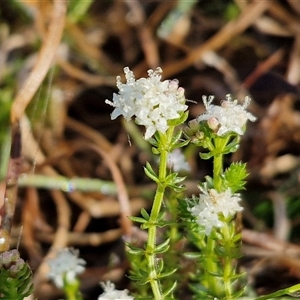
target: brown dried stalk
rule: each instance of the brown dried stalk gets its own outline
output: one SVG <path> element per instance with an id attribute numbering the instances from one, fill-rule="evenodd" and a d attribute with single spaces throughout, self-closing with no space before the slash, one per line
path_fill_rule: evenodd
<path id="1" fill-rule="evenodd" d="M 17 95 L 14 102 L 12 106 L 11 116 L 11 120 L 13 124 L 19 121 L 24 112 L 25 109 L 33 97 L 40 85 L 44 79 L 52 63 L 56 53 L 56 51 L 61 39 L 65 23 L 66 10 L 67 6 L 67 1 L 58 0 L 54 0 L 53 5 L 53 12 L 51 22 L 47 33 L 45 37 L 44 42 L 35 65 L 29 76 L 25 82 L 23 86 Z"/>
<path id="2" fill-rule="evenodd" d="M 173 63 L 169 63 L 161 68 L 164 70 L 163 76 L 167 78 L 183 70 L 197 62 L 202 56 L 205 52 L 210 51 L 214 51 L 218 50 L 231 40 L 232 38 L 241 33 L 254 23 L 272 4 L 270 1 L 255 1 L 248 5 L 237 19 L 229 22 L 212 37 L 200 46 L 192 51 L 183 59 Z"/>
<path id="3" fill-rule="evenodd" d="M 15 209 L 17 190 L 17 182 L 19 174 L 21 151 L 19 122 L 27 106 L 36 92 L 46 75 L 50 67 L 61 39 L 65 22 L 66 10 L 68 1 L 54 0 L 53 5 L 53 12 L 48 31 L 46 35 L 36 63 L 28 78 L 20 91 L 17 95 L 11 109 L 12 137 L 12 145 L 7 178 L 5 195 L 3 204 L 0 208 L 0 252 L 4 251 L 9 249 L 9 239 L 12 225 L 12 221 Z"/>
<path id="4" fill-rule="evenodd" d="M 130 206 L 128 193 L 122 176 L 120 171 L 115 162 L 111 159 L 110 155 L 100 148 L 91 144 L 84 146 L 91 148 L 98 153 L 104 158 L 106 163 L 110 170 L 114 180 L 117 186 L 119 204 L 120 206 L 120 220 L 121 226 L 123 230 L 124 235 L 128 236 L 128 237 L 132 235 L 132 226 L 133 226 L 131 221 L 128 217 L 132 215 Z"/>

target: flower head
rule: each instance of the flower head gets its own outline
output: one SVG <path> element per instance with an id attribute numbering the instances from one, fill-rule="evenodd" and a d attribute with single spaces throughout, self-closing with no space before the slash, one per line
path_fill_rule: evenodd
<path id="1" fill-rule="evenodd" d="M 243 210 L 242 209 L 238 202 L 241 200 L 239 194 L 233 194 L 229 188 L 224 192 L 219 193 L 213 189 L 208 190 L 202 189 L 203 193 L 201 193 L 199 199 L 199 203 L 189 208 L 190 213 L 197 218 L 197 223 L 202 227 L 204 227 L 206 235 L 209 235 L 213 227 L 221 228 L 225 224 L 220 219 L 220 215 L 223 215 L 224 217 L 233 216 L 239 211 Z"/>
<path id="2" fill-rule="evenodd" d="M 76 282 L 76 275 L 82 273 L 85 269 L 84 265 L 87 263 L 83 259 L 79 258 L 79 251 L 71 248 L 63 248 L 58 251 L 56 257 L 49 259 L 47 262 L 50 267 L 50 271 L 47 276 L 53 281 L 58 288 L 62 288 L 64 285 L 64 279 L 69 283 Z"/>
<path id="3" fill-rule="evenodd" d="M 178 172 L 183 171 L 188 172 L 191 170 L 190 166 L 186 160 L 185 157 L 180 149 L 174 149 L 173 151 L 168 154 L 168 166 L 173 169 L 174 172 Z"/>
<path id="4" fill-rule="evenodd" d="M 185 111 L 187 107 L 185 104 L 184 89 L 179 86 L 177 80 L 168 81 L 170 80 L 161 81 L 162 68 L 158 68 L 154 71 L 150 69 L 148 72 L 148 78 L 141 78 L 136 80 L 133 72 L 128 67 L 124 68 L 126 83 L 122 83 L 119 75 L 117 78 L 117 86 L 119 90 L 119 94 L 113 93 L 113 101 L 106 100 L 105 102 L 115 108 L 110 117 L 114 119 L 121 115 L 127 120 L 134 118 L 137 124 L 146 126 L 145 139 L 148 139 L 157 131 L 165 133 L 168 128 L 168 120 L 179 118 L 181 112 Z"/>
<path id="5" fill-rule="evenodd" d="M 31 294 L 32 294 L 33 288 L 32 271 L 28 263 L 23 260 L 20 256 L 20 254 L 17 249 L 13 249 L 0 253 L 0 278 L 1 284 L 0 291 L 1 299 L 24 299 Z"/>
<path id="6" fill-rule="evenodd" d="M 115 285 L 109 281 L 106 283 L 101 283 L 102 287 L 103 287 L 104 291 L 99 297 L 98 300 L 123 300 L 128 299 L 132 300 L 134 299 L 133 297 L 128 295 L 128 291 L 126 290 L 117 290 L 115 289 Z"/>
<path id="7" fill-rule="evenodd" d="M 253 121 L 257 120 L 255 116 L 248 112 L 246 110 L 250 102 L 250 98 L 246 97 L 243 105 L 239 105 L 237 100 L 232 100 L 230 96 L 231 95 L 227 95 L 226 100 L 222 101 L 220 106 L 218 106 L 211 104 L 213 100 L 213 96 L 208 96 L 210 97 L 203 96 L 203 102 L 206 109 L 206 112 L 198 117 L 197 120 L 199 122 L 203 121 L 207 121 L 208 125 L 211 129 L 215 131 L 218 136 L 222 136 L 233 131 L 239 135 L 243 135 L 244 131 L 244 126 L 248 120 Z"/>

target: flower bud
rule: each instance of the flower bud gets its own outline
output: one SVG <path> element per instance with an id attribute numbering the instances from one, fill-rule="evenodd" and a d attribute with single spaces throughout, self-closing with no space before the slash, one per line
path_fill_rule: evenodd
<path id="1" fill-rule="evenodd" d="M 207 123 L 209 127 L 210 128 L 214 131 L 217 130 L 220 124 L 217 118 L 213 117 L 212 117 L 208 119 L 207 122 Z"/>

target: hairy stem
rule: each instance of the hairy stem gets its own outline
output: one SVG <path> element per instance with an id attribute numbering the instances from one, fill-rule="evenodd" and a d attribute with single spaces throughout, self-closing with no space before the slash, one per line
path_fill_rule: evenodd
<path id="1" fill-rule="evenodd" d="M 161 135 L 159 141 L 160 145 L 158 147 L 160 151 L 159 174 L 158 173 L 159 183 L 155 195 L 150 216 L 149 220 L 151 224 L 148 230 L 148 239 L 146 249 L 146 258 L 148 263 L 149 275 L 150 282 L 154 297 L 155 300 L 161 300 L 165 297 L 163 297 L 156 267 L 156 255 L 154 254 L 154 250 L 156 245 L 157 227 L 157 223 L 163 200 L 166 186 L 165 182 L 167 174 L 167 161 L 169 149 L 169 146 L 171 142 L 174 130 L 174 127 L 170 126 L 170 127 L 165 135 Z"/>

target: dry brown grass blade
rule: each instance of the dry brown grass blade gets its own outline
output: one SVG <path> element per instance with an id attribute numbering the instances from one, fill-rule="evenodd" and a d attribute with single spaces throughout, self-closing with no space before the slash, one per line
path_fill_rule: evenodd
<path id="1" fill-rule="evenodd" d="M 163 76 L 168 78 L 177 73 L 192 65 L 199 60 L 204 53 L 208 51 L 214 51 L 218 50 L 231 40 L 235 36 L 241 33 L 254 23 L 256 19 L 260 17 L 272 4 L 270 1 L 255 1 L 247 6 L 236 20 L 231 21 L 224 26 L 212 37 L 203 44 L 197 48 L 191 51 L 184 59 L 162 66 L 162 68 L 164 71 Z"/>
<path id="2" fill-rule="evenodd" d="M 24 246 L 28 252 L 30 259 L 29 258 L 30 264 L 33 268 L 36 268 L 42 260 L 43 255 L 41 250 L 41 246 L 38 242 L 35 237 L 35 231 L 38 227 L 42 227 L 50 233 L 52 228 L 44 221 L 39 204 L 39 198 L 37 190 L 29 187 L 26 191 L 26 196 L 23 207 L 22 212 L 23 235 L 22 240 Z"/>
<path id="3" fill-rule="evenodd" d="M 300 81 L 300 76 L 299 72 L 300 66 L 300 36 L 298 33 L 295 37 L 295 39 L 292 53 L 291 54 L 289 61 L 288 69 L 287 71 L 286 78 L 289 83 L 297 85 Z"/>
<path id="4" fill-rule="evenodd" d="M 122 175 L 119 169 L 116 164 L 110 156 L 110 155 L 100 148 L 93 145 L 87 145 L 85 146 L 91 148 L 98 153 L 104 158 L 106 163 L 110 170 L 117 187 L 118 199 L 120 207 L 120 220 L 121 226 L 123 230 L 124 235 L 128 236 L 132 236 L 132 221 L 128 218 L 132 215 L 131 208 L 129 202 L 129 198 L 125 183 Z"/>
<path id="5" fill-rule="evenodd" d="M 150 28 L 146 22 L 144 13 L 143 9 L 141 5 L 138 1 L 130 1 L 126 0 L 125 2 L 131 11 L 131 16 L 133 16 L 135 20 L 134 24 L 137 28 L 138 34 L 145 57 L 147 63 L 150 68 L 154 69 L 159 66 L 160 62 L 158 47 Z"/>
<path id="6" fill-rule="evenodd" d="M 84 124 L 83 123 L 69 117 L 66 120 L 66 126 L 72 129 L 81 134 L 86 138 L 103 149 L 105 151 L 110 152 L 114 146 L 106 139 L 107 138 L 103 135 L 98 131 Z"/>
<path id="7" fill-rule="evenodd" d="M 287 207 L 287 200 L 285 195 L 284 194 L 277 191 L 273 191 L 268 193 L 273 203 L 274 217 L 274 227 L 273 225 L 274 230 L 273 230 L 275 238 L 282 241 L 287 241 L 290 235 L 291 226 L 290 222 L 288 218 Z"/>
<path id="8" fill-rule="evenodd" d="M 283 8 L 283 6 L 275 2 L 270 6 L 270 10 L 269 11 L 272 16 L 276 19 L 284 24 L 286 24 L 287 28 L 291 31 L 296 35 L 299 34 L 300 26 L 299 18 L 298 18 L 293 15 L 287 10 Z"/>
<path id="9" fill-rule="evenodd" d="M 32 71 L 21 89 L 17 95 L 14 102 L 12 106 L 11 115 L 11 119 L 12 123 L 18 122 L 23 114 L 25 109 L 29 103 L 44 79 L 53 61 L 56 51 L 61 39 L 65 23 L 65 19 L 67 6 L 67 1 L 55 0 L 53 3 L 53 12 L 51 22 L 46 36 L 42 47 L 35 65 Z"/>
<path id="10" fill-rule="evenodd" d="M 272 251 L 273 253 L 282 254 L 284 253 L 289 256 L 294 256 L 296 257 L 300 255 L 300 246 L 290 243 L 278 240 L 271 235 L 266 233 L 259 232 L 252 230 L 247 229 L 243 229 L 242 233 L 242 237 L 243 241 L 246 245 L 248 244 L 259 247 L 266 250 Z"/>
<path id="11" fill-rule="evenodd" d="M 57 249 L 65 248 L 67 246 L 70 226 L 71 211 L 66 199 L 64 195 L 61 191 L 56 190 L 52 190 L 51 193 L 56 206 L 57 212 L 57 216 L 58 220 L 57 225 L 58 227 L 55 233 L 53 241 L 51 247 L 48 252 L 48 253 L 44 258 L 43 262 L 36 271 L 34 275 L 34 283 L 35 287 L 39 287 L 41 283 L 47 280 L 47 275 L 49 267 L 46 261 L 54 254 Z"/>
<path id="12" fill-rule="evenodd" d="M 258 65 L 258 67 L 244 80 L 243 85 L 244 89 L 249 89 L 257 80 L 260 76 L 269 71 L 277 64 L 282 60 L 284 54 L 284 50 L 283 49 L 279 49 L 271 55 L 264 61 Z"/>
<path id="13" fill-rule="evenodd" d="M 56 60 L 57 64 L 61 67 L 61 69 L 69 75 L 69 76 L 81 81 L 87 85 L 90 86 L 111 85 L 115 85 L 115 81 L 116 81 L 115 77 L 96 75 L 91 74 L 83 70 L 78 68 L 67 61 L 57 56 Z"/>

